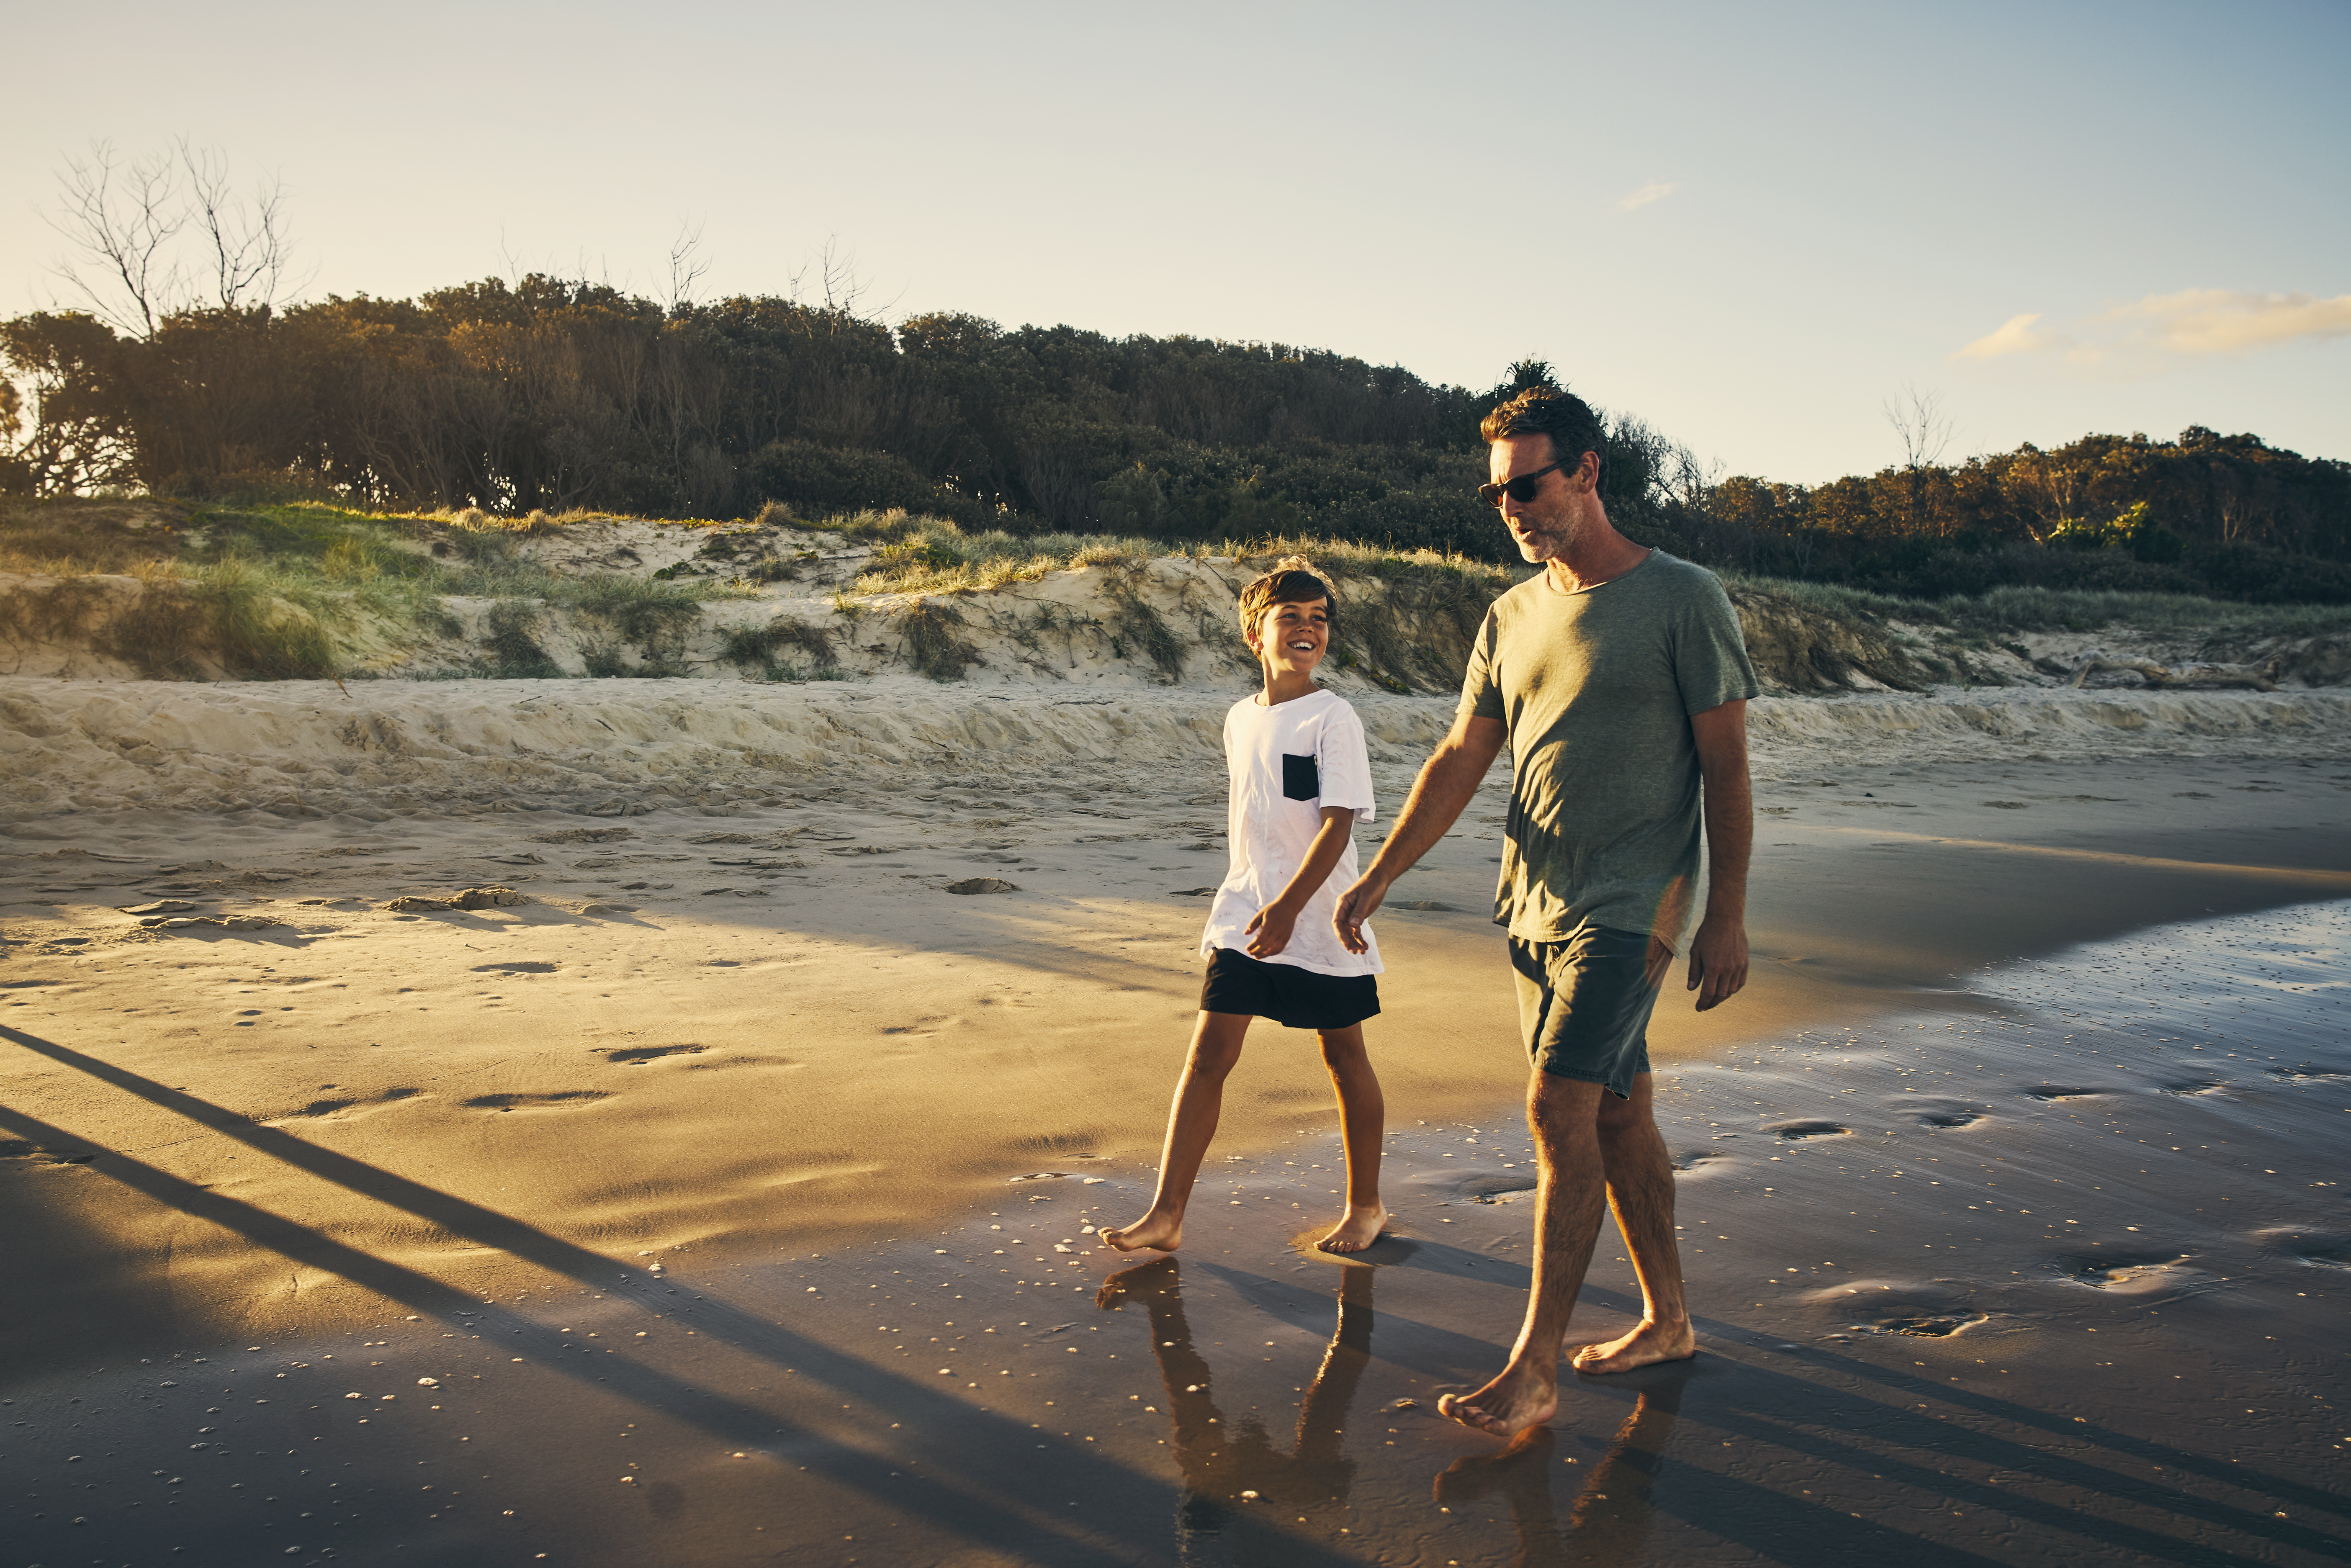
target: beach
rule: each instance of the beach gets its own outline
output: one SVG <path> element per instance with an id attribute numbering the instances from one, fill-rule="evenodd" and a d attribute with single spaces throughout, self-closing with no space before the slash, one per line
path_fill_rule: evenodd
<path id="1" fill-rule="evenodd" d="M 1702 1353 L 1687 1365 L 1567 1384 L 1554 1427 L 1508 1448 L 1434 1416 L 1437 1396 L 1489 1376 L 1517 1328 L 1531 1211 L 1515 1010 L 1491 904 L 1502 774 L 1375 920 L 1389 970 L 1369 1038 L 1389 1099 L 1391 1238 L 1345 1266 L 1307 1246 L 1336 1206 L 1336 1116 L 1310 1037 L 1260 1025 L 1236 1076 L 1182 1253 L 1169 1262 L 1112 1255 L 1092 1232 L 1140 1213 L 1198 986 L 1197 928 L 1225 862 L 1220 689 L 988 691 L 885 676 L 850 684 L 8 681 L 0 1133 L 9 1270 L 0 1352 L 5 1532 L 28 1562 L 113 1561 L 1123 1563 L 1848 1562 L 2331 1562 L 2351 1542 L 2338 1342 L 2351 1058 L 2343 1042 L 2351 844 L 2351 702 L 2330 692 L 1942 691 L 1758 702 L 1752 983 L 1731 1005 L 1696 1016 L 1675 978 L 1651 1032 Z M 1364 694 L 1384 831 L 1450 702 Z M 1572 1337 L 1608 1338 L 1639 1301 L 1608 1230 Z"/>

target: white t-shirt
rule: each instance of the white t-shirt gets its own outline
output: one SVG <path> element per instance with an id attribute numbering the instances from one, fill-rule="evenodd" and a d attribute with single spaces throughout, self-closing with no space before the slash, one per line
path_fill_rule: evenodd
<path id="1" fill-rule="evenodd" d="M 1357 822 L 1372 821 L 1374 803 L 1363 726 L 1349 704 L 1333 693 L 1323 690 L 1269 707 L 1251 695 L 1229 709 L 1223 730 L 1229 780 L 1228 831 L 1231 862 L 1213 904 L 1199 946 L 1204 958 L 1220 947 L 1246 952 L 1252 936 L 1245 929 L 1258 912 L 1278 897 L 1304 862 L 1327 807 L 1352 807 Z M 1332 872 L 1301 910 L 1286 949 L 1265 961 L 1340 977 L 1376 975 L 1383 969 L 1368 924 L 1362 930 L 1369 949 L 1361 955 L 1347 952 L 1332 925 L 1338 896 L 1358 878 L 1356 850 L 1351 837 Z"/>

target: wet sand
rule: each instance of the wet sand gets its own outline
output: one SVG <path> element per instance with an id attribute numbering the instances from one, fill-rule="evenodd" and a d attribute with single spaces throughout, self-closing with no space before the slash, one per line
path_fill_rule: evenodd
<path id="1" fill-rule="evenodd" d="M 1333 1113 L 1306 1038 L 1259 1026 L 1177 1261 L 1107 1257 L 1085 1228 L 1139 1212 L 1198 973 L 1192 953 L 1221 810 L 1134 812 L 1081 768 L 1029 792 L 812 790 L 713 816 L 260 821 L 126 814 L 44 822 L 6 865 L 0 1120 L 8 1273 L 0 1289 L 0 1527 L 35 1562 L 195 1560 L 906 1563 L 1754 1561 L 2331 1561 L 2346 1544 L 2337 1285 L 2346 1259 L 2343 899 L 2351 890 L 2342 767 L 2199 759 L 1790 770 L 1762 789 L 1751 992 L 1703 1019 L 1670 995 L 1655 1034 L 1705 1354 L 1687 1367 L 1572 1385 L 1554 1428 L 1509 1450 L 1433 1417 L 1437 1394 L 1483 1380 L 1517 1325 L 1529 1217 L 1509 985 L 1486 908 L 1494 805 L 1482 801 L 1381 922 L 1387 1009 L 1371 1035 L 1391 1100 L 1394 1238 L 1353 1267 L 1301 1249 L 1335 1201 Z M 1606 1338 L 1637 1304 L 1619 1249 L 1604 1244 L 1576 1336 Z M 113 906 L 171 896 L 287 925 L 142 930 Z M 402 917 L 384 900 L 497 881 L 536 903 Z M 983 873 L 1021 891 L 956 897 L 947 883 Z"/>

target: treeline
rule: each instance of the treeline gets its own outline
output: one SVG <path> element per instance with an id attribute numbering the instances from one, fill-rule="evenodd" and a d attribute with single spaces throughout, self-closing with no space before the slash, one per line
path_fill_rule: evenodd
<path id="1" fill-rule="evenodd" d="M 771 498 L 810 509 L 900 506 L 1017 531 L 1123 529 L 1178 538 L 1259 533 L 1313 523 L 1415 544 L 1490 549 L 1489 519 L 1468 493 L 1481 477 L 1474 431 L 1489 400 L 1334 353 L 1280 345 L 1112 337 L 1066 327 L 1003 329 L 974 317 L 941 312 L 889 327 L 845 310 L 757 297 L 667 308 L 602 287 L 533 275 L 512 287 L 495 279 L 401 300 L 338 298 L 286 309 L 184 310 L 131 338 L 82 313 L 35 314 L 0 324 L 0 351 L 32 394 L 0 484 L 42 495 L 114 485 L 191 494 L 290 476 L 380 507 L 578 509 L 715 517 L 747 515 Z"/>
<path id="2" fill-rule="evenodd" d="M 40 312 L 0 323 L 0 491 L 57 496 L 115 486 L 198 497 L 306 487 L 372 507 L 738 517 L 776 500 L 806 515 L 893 506 L 1011 532 L 1113 532 L 1181 540 L 1307 532 L 1500 559 L 1509 542 L 1473 489 L 1486 476 L 1477 423 L 1501 398 L 1552 373 L 1531 360 L 1483 392 L 1430 383 L 1402 369 L 1290 345 L 1102 335 L 1068 327 L 1006 329 L 972 316 L 936 312 L 891 327 L 843 308 L 763 297 L 664 306 L 605 287 L 536 276 L 465 285 L 401 300 L 336 297 L 290 308 L 180 309 L 133 333 L 78 312 Z M 2171 441 L 2101 436 L 1947 465 L 1919 462 L 1811 488 L 1744 476 L 1714 480 L 1680 444 L 1623 413 L 1614 417 L 1604 483 L 1612 514 L 1628 531 L 1712 565 L 1929 596 L 2017 583 L 2205 591 L 2244 599 L 2351 601 L 2351 466 L 2196 428 Z"/>
<path id="3" fill-rule="evenodd" d="M 2351 463 L 2310 459 L 2266 445 L 2259 437 L 2189 427 L 2175 442 L 2095 434 L 2047 452 L 2032 445 L 1954 465 L 1908 464 L 1812 488 L 1736 476 L 1656 507 L 1656 522 L 1699 558 L 1767 575 L 1827 580 L 1896 593 L 1930 598 L 2012 585 L 2200 593 L 2267 601 L 2351 601 Z"/>

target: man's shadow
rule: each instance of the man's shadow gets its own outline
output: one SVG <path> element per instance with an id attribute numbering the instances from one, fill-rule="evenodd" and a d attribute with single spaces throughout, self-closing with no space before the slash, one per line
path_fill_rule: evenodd
<path id="1" fill-rule="evenodd" d="M 1434 1494 L 1438 1504 L 1472 1501 L 1499 1492 L 1511 1507 L 1520 1540 L 1513 1568 L 1546 1568 L 1580 1562 L 1614 1564 L 1646 1562 L 1655 1511 L 1649 1495 L 1677 1414 L 1684 1378 L 1675 1377 L 1644 1389 L 1601 1460 L 1593 1467 L 1562 1522 L 1553 1507 L 1551 1475 L 1556 1440 L 1551 1427 L 1540 1426 L 1524 1431 L 1499 1454 L 1460 1458 L 1437 1478 Z"/>
<path id="2" fill-rule="evenodd" d="M 1356 1462 L 1343 1456 L 1344 1427 L 1369 1358 L 1374 1322 L 1372 1267 L 1345 1267 L 1338 1288 L 1336 1324 L 1321 1365 L 1302 1398 L 1291 1451 L 1282 1454 L 1254 1416 L 1228 1424 L 1215 1400 L 1210 1367 L 1194 1346 L 1181 1298 L 1179 1263 L 1170 1257 L 1120 1271 L 1104 1281 L 1096 1305 L 1112 1311 L 1137 1301 L 1146 1309 L 1173 1429 L 1172 1442 L 1185 1486 L 1176 1518 L 1179 1555 L 1186 1563 L 1235 1563 L 1237 1551 L 1259 1546 L 1278 1554 L 1284 1538 L 1251 1528 L 1244 1537 L 1232 1527 L 1249 1523 L 1249 1510 L 1344 1503 L 1356 1474 Z"/>

